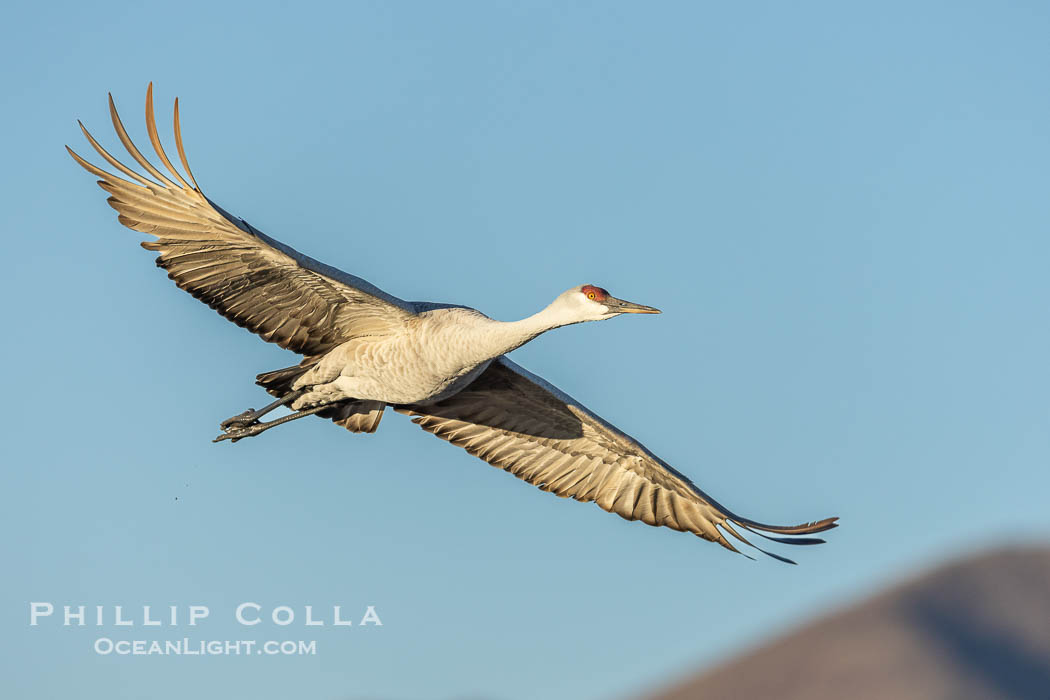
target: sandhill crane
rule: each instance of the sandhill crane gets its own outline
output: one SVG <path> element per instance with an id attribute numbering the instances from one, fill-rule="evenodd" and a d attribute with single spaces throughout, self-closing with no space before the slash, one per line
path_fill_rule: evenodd
<path id="1" fill-rule="evenodd" d="M 824 540 L 808 536 L 836 527 L 836 517 L 797 526 L 771 526 L 735 515 L 650 451 L 558 389 L 509 360 L 505 355 L 546 331 L 563 326 L 629 314 L 657 314 L 657 309 L 615 298 L 598 285 L 580 285 L 567 290 L 537 314 L 516 322 L 498 322 L 471 308 L 442 304 L 403 301 L 360 279 L 316 261 L 267 236 L 242 219 L 228 213 L 203 194 L 187 162 L 180 131 L 178 99 L 174 105 L 174 139 L 185 176 L 170 162 L 157 133 L 151 83 L 147 91 L 145 117 L 150 142 L 168 175 L 147 160 L 129 138 L 110 95 L 109 109 L 118 138 L 145 176 L 114 158 L 79 124 L 88 142 L 105 161 L 128 180 L 94 166 L 67 147 L 74 160 L 97 177 L 122 225 L 156 238 L 140 245 L 159 254 L 155 263 L 179 286 L 238 325 L 303 357 L 299 365 L 258 375 L 257 382 L 277 399 L 259 411 L 250 409 L 221 423 L 222 434 L 214 440 L 238 441 L 300 417 L 318 414 L 353 432 L 374 433 L 387 406 L 411 417 L 421 428 L 548 492 L 595 504 L 626 519 L 693 533 L 738 553 L 726 535 L 752 546 L 736 527 L 780 543 L 813 544 Z M 283 405 L 295 412 L 265 423 L 259 418 Z M 755 547 L 780 561 L 795 562 Z"/>

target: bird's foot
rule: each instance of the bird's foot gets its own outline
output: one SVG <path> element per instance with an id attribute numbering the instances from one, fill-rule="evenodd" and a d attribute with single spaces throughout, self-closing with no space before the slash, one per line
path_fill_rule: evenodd
<path id="1" fill-rule="evenodd" d="M 228 433 L 232 430 L 243 428 L 257 422 L 258 418 L 256 411 L 251 407 L 245 411 L 229 418 L 221 422 L 220 427 L 223 431 Z"/>
<path id="2" fill-rule="evenodd" d="M 241 439 L 259 434 L 268 428 L 270 425 L 257 422 L 249 425 L 243 425 L 233 424 L 229 427 L 224 427 L 224 434 L 217 436 L 212 442 L 218 442 L 229 439 L 234 443 Z"/>

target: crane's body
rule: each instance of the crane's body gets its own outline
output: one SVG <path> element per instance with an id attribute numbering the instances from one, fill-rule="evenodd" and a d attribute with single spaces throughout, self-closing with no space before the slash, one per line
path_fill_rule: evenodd
<path id="1" fill-rule="evenodd" d="M 420 427 L 549 492 L 596 504 L 627 519 L 692 533 L 738 552 L 723 533 L 750 545 L 735 527 L 787 544 L 816 544 L 824 540 L 807 536 L 836 527 L 836 517 L 796 526 L 767 525 L 734 515 L 631 437 L 611 425 L 559 389 L 511 362 L 505 355 L 549 330 L 582 322 L 603 320 L 624 314 L 657 314 L 657 309 L 616 298 L 596 285 L 579 285 L 564 292 L 540 312 L 519 321 L 501 323 L 469 307 L 403 301 L 357 277 L 318 262 L 269 237 L 205 197 L 190 170 L 181 139 L 177 99 L 174 114 L 175 140 L 185 176 L 176 169 L 163 149 L 156 126 L 150 84 L 146 105 L 146 123 L 151 143 L 168 174 L 155 167 L 130 140 L 110 97 L 110 113 L 119 139 L 146 176 L 115 159 L 80 125 L 86 138 L 102 158 L 126 177 L 98 168 L 70 150 L 74 160 L 98 177 L 123 225 L 157 238 L 143 243 L 175 283 L 235 323 L 303 357 L 299 365 L 258 375 L 257 382 L 277 399 L 259 411 L 250 409 L 222 422 L 220 440 L 238 441 L 299 418 L 318 414 L 353 432 L 375 432 L 386 407 L 411 416 Z M 261 416 L 286 405 L 296 412 L 264 423 Z"/>
<path id="2" fill-rule="evenodd" d="M 493 359 L 510 352 L 548 330 L 589 320 L 580 286 L 567 291 L 538 314 L 513 323 L 494 320 L 474 309 L 465 307 L 432 308 L 404 318 L 375 334 L 354 338 L 329 352 L 294 384 L 293 388 L 310 390 L 294 402 L 293 408 L 302 409 L 329 402 L 348 399 L 380 401 L 392 405 L 436 402 L 453 395 L 477 378 Z M 596 309 L 595 318 L 606 314 Z"/>

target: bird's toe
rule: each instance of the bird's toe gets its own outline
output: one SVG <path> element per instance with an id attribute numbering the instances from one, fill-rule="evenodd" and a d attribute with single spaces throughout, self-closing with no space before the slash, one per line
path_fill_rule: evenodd
<path id="1" fill-rule="evenodd" d="M 232 442 L 237 442 L 238 440 L 256 435 L 264 431 L 269 425 L 256 422 L 249 425 L 236 425 L 224 430 L 224 434 L 217 436 L 212 442 L 218 442 L 229 439 Z"/>
<path id="2" fill-rule="evenodd" d="M 229 418 L 221 422 L 220 427 L 225 431 L 242 427 L 249 425 L 255 420 L 254 415 L 256 409 L 250 408 L 245 411 Z"/>

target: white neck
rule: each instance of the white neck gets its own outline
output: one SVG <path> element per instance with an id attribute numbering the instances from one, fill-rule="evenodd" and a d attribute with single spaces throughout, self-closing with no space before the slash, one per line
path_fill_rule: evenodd
<path id="1" fill-rule="evenodd" d="M 488 359 L 508 353 L 549 330 L 583 321 L 573 310 L 555 302 L 536 314 L 521 320 L 512 322 L 493 321 L 485 325 L 480 349 L 486 353 Z"/>

